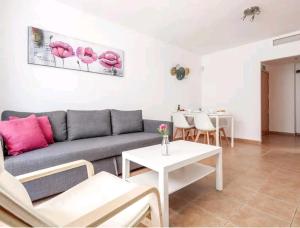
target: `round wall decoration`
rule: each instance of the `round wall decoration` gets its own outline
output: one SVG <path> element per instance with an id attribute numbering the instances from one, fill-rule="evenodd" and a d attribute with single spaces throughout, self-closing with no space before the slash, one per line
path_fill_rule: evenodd
<path id="1" fill-rule="evenodd" d="M 178 66 L 177 64 L 175 68 L 174 66 L 171 70 L 171 75 L 176 76 L 177 79 L 180 80 L 184 79 L 189 73 L 189 68 L 185 68 L 181 66 L 178 63 Z"/>

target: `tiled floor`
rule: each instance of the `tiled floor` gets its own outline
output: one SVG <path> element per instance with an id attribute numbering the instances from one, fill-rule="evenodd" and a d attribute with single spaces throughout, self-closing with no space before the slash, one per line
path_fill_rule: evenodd
<path id="1" fill-rule="evenodd" d="M 221 192 L 217 192 L 214 187 L 214 175 L 209 176 L 175 193 L 170 196 L 170 226 L 274 226 L 278 227 L 300 226 L 300 137 L 283 136 L 273 135 L 265 138 L 264 144 L 259 145 L 240 143 L 236 143 L 235 148 L 224 147 L 223 153 L 224 175 L 224 190 Z M 214 164 L 214 159 L 204 161 L 208 164 Z"/>

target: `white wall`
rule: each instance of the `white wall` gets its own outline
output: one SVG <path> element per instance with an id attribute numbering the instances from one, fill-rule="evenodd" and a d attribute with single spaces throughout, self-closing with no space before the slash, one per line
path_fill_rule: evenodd
<path id="1" fill-rule="evenodd" d="M 261 41 L 229 49 L 206 55 L 201 58 L 203 67 L 202 82 L 202 106 L 219 107 L 224 107 L 235 116 L 236 125 L 236 137 L 255 140 L 261 140 L 261 122 L 260 91 L 260 67 L 261 61 L 286 57 L 300 54 L 300 41 L 273 47 L 271 39 Z"/>
<path id="2" fill-rule="evenodd" d="M 266 65 L 269 73 L 269 127 L 270 131 L 290 133 L 295 133 L 295 111 L 294 80 L 294 71 L 295 67 L 294 63 L 288 63 L 284 64 L 278 64 Z"/>
<path id="3" fill-rule="evenodd" d="M 179 48 L 161 42 L 157 40 L 69 7 L 54 0 L 1 0 L 0 27 L 0 110 L 9 109 L 28 111 L 45 111 L 49 110 L 118 108 L 119 109 L 143 109 L 145 118 L 162 119 L 169 120 L 171 112 L 177 108 L 177 104 L 193 108 L 201 107 L 201 92 L 200 61 L 198 56 Z M 104 75 L 87 73 L 27 64 L 27 26 L 33 26 L 80 39 L 125 50 L 125 77 L 119 78 Z M 170 75 L 170 68 L 178 64 L 191 68 L 191 72 L 188 79 L 179 81 Z"/>

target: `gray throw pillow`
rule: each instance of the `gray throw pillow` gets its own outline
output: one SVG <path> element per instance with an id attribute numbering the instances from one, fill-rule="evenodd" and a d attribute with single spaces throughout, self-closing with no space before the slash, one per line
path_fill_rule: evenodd
<path id="1" fill-rule="evenodd" d="M 75 110 L 67 110 L 67 115 L 68 139 L 69 140 L 73 140 L 87 138 L 97 137 L 111 135 L 111 131 L 110 110 L 81 111 Z"/>
<path id="2" fill-rule="evenodd" d="M 130 111 L 111 110 L 111 118 L 112 122 L 113 134 L 116 135 L 126 133 L 140 132 L 143 131 L 143 127 L 142 110 Z"/>
<path id="3" fill-rule="evenodd" d="M 60 111 L 42 112 L 38 113 L 28 112 L 22 112 L 12 111 L 6 110 L 8 111 L 3 111 L 1 117 L 2 120 L 8 120 L 10 116 L 14 116 L 18 117 L 23 118 L 27 117 L 33 114 L 37 116 L 48 116 L 52 129 L 53 133 L 54 141 L 58 142 L 65 141 L 67 138 L 66 119 L 66 112 L 64 111 Z"/>

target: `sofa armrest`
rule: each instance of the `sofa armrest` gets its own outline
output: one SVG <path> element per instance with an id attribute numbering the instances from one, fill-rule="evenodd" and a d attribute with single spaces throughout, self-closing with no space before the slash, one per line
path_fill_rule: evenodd
<path id="1" fill-rule="evenodd" d="M 173 139 L 173 123 L 169 121 L 165 121 L 155 120 L 144 119 L 143 121 L 144 125 L 144 132 L 153 133 L 158 133 L 157 129 L 158 129 L 160 124 L 167 124 L 168 126 L 169 134 L 168 132 L 169 138 L 169 140 L 172 141 Z"/>
<path id="2" fill-rule="evenodd" d="M 85 160 L 78 160 L 76 161 L 75 161 L 59 165 L 52 167 L 39 170 L 24 174 L 15 177 L 22 183 L 23 183 L 31 181 L 55 174 L 69 170 L 83 166 L 86 166 L 88 178 L 94 175 L 94 169 L 93 164 Z"/>

